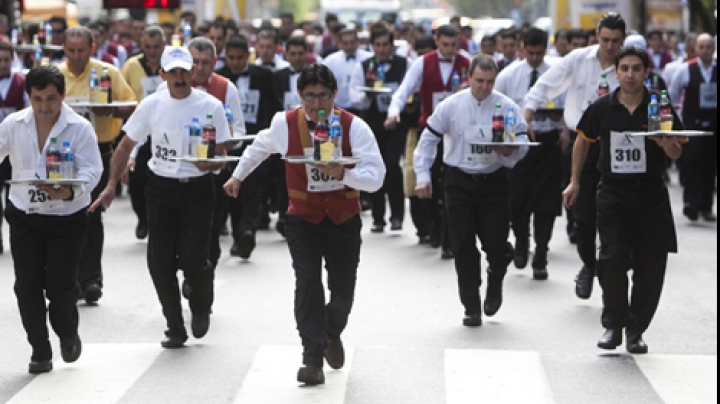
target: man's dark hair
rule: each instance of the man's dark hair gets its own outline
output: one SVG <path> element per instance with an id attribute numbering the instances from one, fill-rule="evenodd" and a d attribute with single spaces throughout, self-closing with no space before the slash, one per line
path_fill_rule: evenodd
<path id="1" fill-rule="evenodd" d="M 653 30 L 649 32 L 648 32 L 646 36 L 646 37 L 648 40 L 652 38 L 654 36 L 658 36 L 661 40 L 663 36 L 663 32 L 660 30 Z"/>
<path id="2" fill-rule="evenodd" d="M 48 21 L 48 22 L 53 23 L 58 23 L 62 25 L 61 29 L 63 33 L 68 27 L 68 24 L 66 19 L 64 17 L 58 16 L 52 16 Z"/>
<path id="3" fill-rule="evenodd" d="M 436 49 L 436 44 L 434 39 L 432 35 L 427 34 L 419 37 L 415 40 L 414 49 L 415 50 L 428 48 L 433 50 Z"/>
<path id="4" fill-rule="evenodd" d="M 486 42 L 492 42 L 493 46 L 496 45 L 496 41 L 495 36 L 491 35 L 484 35 L 481 40 L 481 44 L 485 43 Z"/>
<path id="5" fill-rule="evenodd" d="M 457 15 L 455 15 L 451 17 L 449 21 L 451 22 L 449 23 L 456 23 L 454 22 L 460 23 L 461 19 L 461 16 Z"/>
<path id="6" fill-rule="evenodd" d="M 559 39 L 564 38 L 568 40 L 569 41 L 568 35 L 568 31 L 563 29 L 555 32 L 554 37 L 554 41 L 556 41 Z"/>
<path id="7" fill-rule="evenodd" d="M 42 66 L 30 70 L 26 76 L 25 85 L 26 94 L 27 93 L 29 97 L 32 89 L 43 90 L 50 85 L 54 85 L 60 95 L 65 94 L 65 78 L 58 68 L 55 66 Z"/>
<path id="8" fill-rule="evenodd" d="M 327 13 L 325 17 L 325 23 L 327 24 L 330 22 L 338 22 L 338 16 L 334 13 Z"/>
<path id="9" fill-rule="evenodd" d="M 188 18 L 186 17 L 189 17 L 196 18 L 196 14 L 193 11 L 189 10 L 185 10 L 180 14 L 180 18 L 183 19 L 187 20 Z"/>
<path id="10" fill-rule="evenodd" d="M 290 12 L 283 12 L 279 14 L 279 17 L 280 19 L 287 18 L 294 22 L 294 14 Z"/>
<path id="11" fill-rule="evenodd" d="M 513 39 L 517 41 L 518 39 L 518 35 L 517 37 L 518 32 L 516 29 L 512 28 L 508 28 L 504 30 L 501 30 L 499 33 L 501 39 Z"/>
<path id="12" fill-rule="evenodd" d="M 487 55 L 480 53 L 473 58 L 471 62 L 468 74 L 471 76 L 473 75 L 476 68 L 485 71 L 493 71 L 497 73 L 499 69 L 496 61 L 491 55 Z"/>
<path id="13" fill-rule="evenodd" d="M 533 27 L 527 30 L 529 31 L 525 35 L 523 39 L 525 46 L 542 46 L 547 49 L 548 35 L 545 31 L 538 28 Z"/>
<path id="14" fill-rule="evenodd" d="M 227 41 L 225 45 L 225 49 L 240 49 L 246 51 L 244 52 L 249 52 L 249 46 L 248 41 L 246 37 L 242 35 L 232 35 Z"/>
<path id="15" fill-rule="evenodd" d="M 381 37 L 388 36 L 391 44 L 393 44 L 394 40 L 394 35 L 393 31 L 389 29 L 388 25 L 382 21 L 375 24 L 371 27 L 370 34 L 370 43 L 372 44 L 376 39 Z"/>
<path id="16" fill-rule="evenodd" d="M 308 47 L 307 46 L 306 38 L 304 36 L 296 35 L 295 36 L 291 36 L 287 41 L 286 40 L 285 47 L 287 51 L 292 46 L 299 46 L 304 48 Z"/>
<path id="17" fill-rule="evenodd" d="M 569 42 L 571 42 L 576 38 L 580 38 L 586 41 L 588 40 L 588 36 L 587 36 L 586 32 L 581 29 L 573 29 L 569 31 L 568 32 L 567 37 Z"/>
<path id="18" fill-rule="evenodd" d="M 460 33 L 458 29 L 452 25 L 448 24 L 444 25 L 443 25 L 436 29 L 435 33 L 436 37 L 440 38 L 441 37 L 458 37 Z"/>
<path id="19" fill-rule="evenodd" d="M 257 36 L 258 42 L 260 38 L 267 39 L 272 39 L 272 40 L 276 45 L 278 42 L 278 36 L 276 30 L 273 28 L 264 28 L 258 32 Z"/>
<path id="20" fill-rule="evenodd" d="M 227 35 L 227 30 L 228 28 L 226 22 L 223 20 L 215 20 L 210 26 L 210 28 L 219 29 L 222 31 L 223 36 Z"/>
<path id="21" fill-rule="evenodd" d="M 626 33 L 626 22 L 619 13 L 615 12 L 609 12 L 600 19 L 598 23 L 597 32 L 600 32 L 601 28 L 606 28 L 610 30 L 619 30 L 623 33 L 623 37 Z"/>
<path id="22" fill-rule="evenodd" d="M 631 56 L 636 56 L 640 58 L 642 62 L 645 69 L 647 70 L 649 66 L 649 60 L 647 52 L 643 49 L 633 46 L 625 46 L 627 47 L 622 47 L 616 55 L 615 60 L 615 64 L 616 70 L 619 65 L 621 59 Z"/>
<path id="23" fill-rule="evenodd" d="M 584 31 L 586 36 L 587 36 L 589 40 L 590 37 L 595 37 L 596 33 L 596 30 L 591 28 Z"/>
<path id="24" fill-rule="evenodd" d="M 298 91 L 303 91 L 307 86 L 317 84 L 322 85 L 328 88 L 333 92 L 337 89 L 337 81 L 334 74 L 327 66 L 320 64 L 314 64 L 306 66 L 302 69 L 298 78 L 297 85 Z"/>
<path id="25" fill-rule="evenodd" d="M 12 45 L 10 43 L 2 41 L 0 41 L 0 51 L 6 51 L 10 53 L 11 58 L 11 60 L 14 53 L 14 49 Z"/>

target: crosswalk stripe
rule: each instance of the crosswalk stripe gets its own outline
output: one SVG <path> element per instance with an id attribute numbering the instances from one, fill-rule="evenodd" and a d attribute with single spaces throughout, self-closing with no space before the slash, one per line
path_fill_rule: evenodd
<path id="1" fill-rule="evenodd" d="M 688 403 L 701 404 L 718 402 L 717 387 L 717 355 L 661 355 L 651 354 L 643 356 L 635 356 L 635 361 L 663 401 L 668 404 L 681 404 Z"/>
<path id="2" fill-rule="evenodd" d="M 110 403 L 117 403 L 122 397 L 152 364 L 162 350 L 157 344 L 85 344 L 79 361 L 69 364 L 60 361 L 54 361 L 54 371 L 37 376 L 11 399 L 7 404 L 20 404 L 50 402 L 55 404 Z"/>
<path id="3" fill-rule="evenodd" d="M 272 403 L 283 404 L 304 403 L 323 404 L 335 404 L 344 403 L 349 373 L 352 365 L 353 349 L 345 346 L 345 366 L 340 370 L 335 370 L 324 368 L 326 379 L 326 384 L 310 387 L 302 387 L 296 380 L 297 374 L 301 361 L 302 348 L 298 346 L 279 346 L 263 345 L 258 350 L 251 368 L 244 380 L 235 401 L 236 404 L 268 404 Z"/>
<path id="4" fill-rule="evenodd" d="M 450 349 L 445 351 L 445 375 L 447 404 L 505 403 L 514 404 L 524 402 L 531 402 L 535 404 L 554 403 L 552 392 L 541 362 L 540 355 L 536 352 L 532 352 L 497 350 L 454 350 Z M 518 380 L 522 380 L 522 388 L 518 388 Z"/>

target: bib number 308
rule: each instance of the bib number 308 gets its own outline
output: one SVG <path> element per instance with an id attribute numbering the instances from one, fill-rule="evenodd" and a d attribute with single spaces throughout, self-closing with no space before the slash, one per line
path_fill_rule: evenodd
<path id="1" fill-rule="evenodd" d="M 317 182 L 326 182 L 331 181 L 332 177 L 326 174 L 321 172 L 320 170 L 316 168 L 312 168 L 311 171 L 311 180 Z"/>

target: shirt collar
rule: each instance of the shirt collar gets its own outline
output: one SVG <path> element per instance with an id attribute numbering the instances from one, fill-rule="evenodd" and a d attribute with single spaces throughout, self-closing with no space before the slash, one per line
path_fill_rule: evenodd
<path id="1" fill-rule="evenodd" d="M 612 93 L 609 102 L 612 107 L 621 106 L 625 107 L 624 106 L 619 100 L 618 95 L 620 90 L 620 86 L 614 91 Z M 644 96 L 641 105 L 648 105 L 650 102 L 650 93 L 646 90 L 648 89 L 644 89 Z"/>

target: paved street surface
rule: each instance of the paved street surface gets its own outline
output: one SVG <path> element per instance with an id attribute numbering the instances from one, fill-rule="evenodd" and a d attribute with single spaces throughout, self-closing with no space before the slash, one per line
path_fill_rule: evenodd
<path id="1" fill-rule="evenodd" d="M 505 301 L 499 313 L 477 328 L 463 328 L 453 263 L 440 260 L 440 251 L 418 244 L 408 217 L 403 232 L 370 234 L 371 216 L 364 212 L 363 246 L 355 305 L 344 338 L 348 358 L 344 370 L 326 370 L 327 384 L 315 388 L 300 387 L 294 378 L 301 363 L 301 349 L 293 318 L 294 277 L 287 247 L 275 230 L 259 232 L 258 245 L 249 262 L 229 257 L 230 237 L 222 237 L 224 254 L 216 276 L 216 298 L 210 331 L 203 340 L 190 339 L 183 350 L 163 350 L 160 345 L 165 324 L 145 263 L 146 242 L 134 239 L 135 220 L 127 197 L 119 198 L 106 215 L 105 294 L 97 306 L 80 305 L 80 333 L 85 349 L 76 364 L 63 364 L 54 336 L 55 371 L 35 377 L 27 373 L 30 351 L 20 321 L 12 288 L 14 279 L 10 254 L 0 255 L 0 333 L 3 339 L 0 356 L 0 403 L 215 403 L 412 404 L 509 403 L 717 403 L 717 226 L 701 222 L 690 224 L 681 214 L 681 192 L 674 174 L 671 188 L 681 253 L 671 256 L 662 301 L 652 326 L 645 336 L 651 352 L 644 356 L 629 356 L 622 345 L 617 351 L 603 351 L 594 346 L 603 330 L 600 324 L 601 296 L 597 282 L 592 298 L 584 302 L 575 297 L 573 279 L 581 264 L 564 232 L 565 219 L 559 221 L 550 247 L 549 281 L 532 281 L 532 270 L 509 268 L 505 283 Z M 189 328 L 190 312 L 186 309 L 186 322 Z M 7 241 L 7 225 L 2 226 Z"/>

